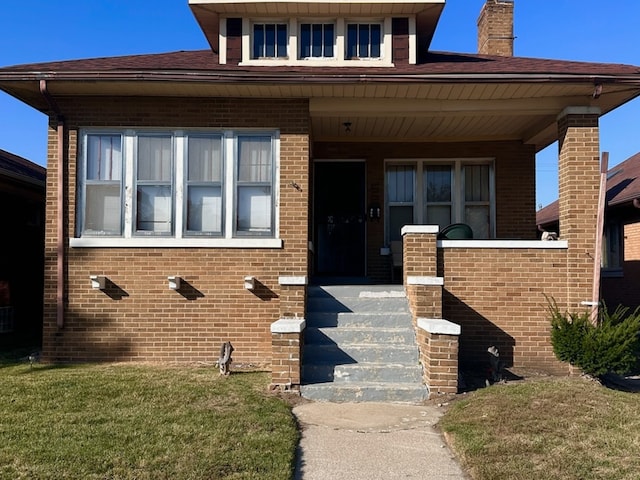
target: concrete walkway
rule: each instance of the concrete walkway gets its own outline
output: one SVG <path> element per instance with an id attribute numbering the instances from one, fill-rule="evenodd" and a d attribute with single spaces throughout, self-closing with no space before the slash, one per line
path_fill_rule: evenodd
<path id="1" fill-rule="evenodd" d="M 468 478 L 456 461 L 434 426 L 442 414 L 438 407 L 430 405 L 415 405 L 380 403 L 335 403 L 313 402 L 298 405 L 292 410 L 302 428 L 302 436 L 298 450 L 295 480 L 368 480 L 381 479 L 460 480 Z"/>

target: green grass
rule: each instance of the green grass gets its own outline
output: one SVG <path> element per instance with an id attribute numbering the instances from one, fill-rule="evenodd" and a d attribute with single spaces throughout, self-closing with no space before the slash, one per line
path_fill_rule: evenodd
<path id="1" fill-rule="evenodd" d="M 298 436 L 297 427 L 288 405 L 280 399 L 267 394 L 268 376 L 264 373 L 236 373 L 222 378 L 214 368 L 125 365 L 37 366 L 0 364 L 0 479 L 278 479 L 291 479 Z"/>
<path id="2" fill-rule="evenodd" d="M 608 389 L 595 382 L 580 378 L 564 379 L 544 379 L 515 384 L 497 385 L 475 392 L 463 401 L 455 402 L 442 419 L 440 425 L 453 448 L 464 465 L 476 480 L 514 480 L 540 478 L 548 480 L 640 479 L 640 393 L 626 393 Z"/>

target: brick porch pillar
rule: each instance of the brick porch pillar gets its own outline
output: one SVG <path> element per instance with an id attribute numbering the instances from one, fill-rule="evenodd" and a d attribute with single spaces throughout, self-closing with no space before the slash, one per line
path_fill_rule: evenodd
<path id="1" fill-rule="evenodd" d="M 272 378 L 271 385 L 272 389 L 279 388 L 285 391 L 298 391 L 301 381 L 301 367 L 303 335 L 306 324 L 304 317 L 306 306 L 306 289 L 308 281 L 307 276 L 280 276 L 278 280 L 281 287 L 280 296 L 280 319 L 271 324 L 272 356 Z"/>
<path id="2" fill-rule="evenodd" d="M 568 273 L 567 298 L 569 311 L 577 310 L 582 302 L 592 300 L 593 272 L 600 169 L 599 118 L 601 111 L 596 107 L 569 107 L 558 116 L 559 160 L 559 217 L 561 238 L 568 241 Z"/>

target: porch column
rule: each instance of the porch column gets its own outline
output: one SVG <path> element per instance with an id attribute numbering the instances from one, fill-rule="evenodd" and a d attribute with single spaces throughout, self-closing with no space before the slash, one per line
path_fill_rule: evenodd
<path id="1" fill-rule="evenodd" d="M 277 279 L 281 287 L 280 296 L 280 319 L 271 324 L 272 358 L 272 375 L 271 388 L 280 390 L 298 392 L 301 381 L 301 365 L 303 334 L 306 324 L 304 317 L 306 305 L 306 289 L 308 282 L 307 276 L 281 276 Z"/>
<path id="2" fill-rule="evenodd" d="M 582 302 L 591 300 L 592 292 L 599 182 L 599 159 L 600 155 L 599 134 L 599 118 L 601 111 L 596 107 L 568 107 L 558 116 L 559 160 L 559 214 L 560 232 L 562 239 L 568 241 L 568 265 L 567 308 L 571 311 L 576 311 Z"/>
<path id="3" fill-rule="evenodd" d="M 403 244 L 403 282 L 415 323 L 416 317 L 442 318 L 442 278 L 437 277 L 437 251 L 436 240 L 438 232 L 438 226 L 425 225 L 423 226 L 406 226 L 402 228 Z"/>

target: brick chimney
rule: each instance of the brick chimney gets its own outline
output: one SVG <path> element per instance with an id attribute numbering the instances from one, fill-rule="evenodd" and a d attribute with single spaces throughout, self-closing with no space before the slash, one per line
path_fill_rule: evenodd
<path id="1" fill-rule="evenodd" d="M 513 45 L 514 41 L 513 20 L 514 5 L 513 0 L 487 0 L 480 13 L 478 20 L 478 54 L 505 56 L 513 56 Z"/>

